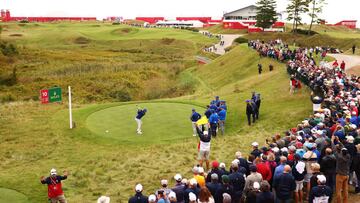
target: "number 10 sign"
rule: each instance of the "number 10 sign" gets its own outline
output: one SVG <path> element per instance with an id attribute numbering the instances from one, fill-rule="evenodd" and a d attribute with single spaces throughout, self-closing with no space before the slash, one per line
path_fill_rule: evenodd
<path id="1" fill-rule="evenodd" d="M 62 100 L 62 92 L 60 87 L 54 87 L 56 88 L 45 89 L 41 90 L 40 93 L 40 97 L 41 103 L 46 104 L 46 103 L 61 102 Z"/>

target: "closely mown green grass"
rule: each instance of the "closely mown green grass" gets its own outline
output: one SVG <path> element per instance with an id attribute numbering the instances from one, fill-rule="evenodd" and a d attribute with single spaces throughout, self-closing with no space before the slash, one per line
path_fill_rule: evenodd
<path id="1" fill-rule="evenodd" d="M 24 195 L 14 190 L 7 189 L 3 188 L 0 188 L 0 203 L 27 203 L 28 201 L 27 197 Z"/>

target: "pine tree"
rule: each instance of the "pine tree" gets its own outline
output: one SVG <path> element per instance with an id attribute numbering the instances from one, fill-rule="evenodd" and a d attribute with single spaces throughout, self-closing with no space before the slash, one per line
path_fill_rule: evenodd
<path id="1" fill-rule="evenodd" d="M 276 8 L 276 1 L 274 0 L 259 0 L 257 3 L 257 14 L 256 18 L 257 22 L 256 21 L 256 26 L 265 29 L 265 28 L 269 28 L 276 22 L 277 18 L 276 16 L 277 16 L 275 8 Z"/>
<path id="2" fill-rule="evenodd" d="M 289 0 L 289 3 L 286 9 L 288 16 L 287 20 L 293 20 L 293 32 L 296 32 L 298 25 L 300 25 L 302 24 L 301 20 L 302 22 L 301 14 L 307 13 L 309 10 L 309 1 L 311 0 Z"/>
<path id="3" fill-rule="evenodd" d="M 325 3 L 325 0 L 311 0 L 310 5 L 311 3 L 311 7 L 309 11 L 309 16 L 311 17 L 311 21 L 310 26 L 308 32 L 309 35 L 311 32 L 313 23 L 319 20 L 318 14 L 322 12 L 322 9 Z"/>

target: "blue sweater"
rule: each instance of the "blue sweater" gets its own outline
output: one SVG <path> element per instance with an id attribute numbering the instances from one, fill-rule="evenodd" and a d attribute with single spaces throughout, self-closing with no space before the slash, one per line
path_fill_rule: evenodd
<path id="1" fill-rule="evenodd" d="M 213 113 L 210 117 L 209 119 L 209 123 L 216 123 L 214 124 L 218 123 L 219 117 L 217 113 Z"/>
<path id="2" fill-rule="evenodd" d="M 222 109 L 224 110 L 219 111 L 218 116 L 219 116 L 219 120 L 224 121 L 226 120 L 226 110 Z"/>
<path id="3" fill-rule="evenodd" d="M 137 112 L 137 116 L 136 117 L 137 119 L 141 119 L 146 113 L 146 110 L 142 110 L 140 108 Z"/>
<path id="4" fill-rule="evenodd" d="M 199 113 L 195 112 L 193 113 L 192 114 L 190 118 L 191 121 L 194 122 L 198 121 L 201 117 L 201 115 Z"/>

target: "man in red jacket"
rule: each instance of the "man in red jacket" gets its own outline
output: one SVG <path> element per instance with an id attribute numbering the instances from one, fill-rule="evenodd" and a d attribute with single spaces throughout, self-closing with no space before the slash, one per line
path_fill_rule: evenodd
<path id="1" fill-rule="evenodd" d="M 265 180 L 269 182 L 271 180 L 272 176 L 272 172 L 270 166 L 266 163 L 267 157 L 266 155 L 262 155 L 261 160 L 262 161 L 256 164 L 257 170 L 257 172 L 261 174 L 264 181 Z"/>
<path id="2" fill-rule="evenodd" d="M 61 181 L 67 179 L 68 173 L 67 171 L 64 171 L 64 175 L 63 176 L 57 175 L 57 173 L 56 169 L 51 169 L 50 174 L 50 176 L 46 178 L 43 175 L 40 179 L 42 184 L 47 184 L 48 186 L 48 197 L 51 203 L 59 203 L 57 202 L 63 203 L 67 203 L 63 192 L 62 187 Z"/>

